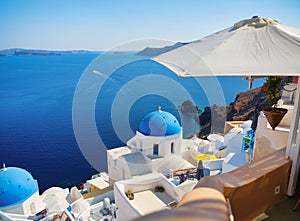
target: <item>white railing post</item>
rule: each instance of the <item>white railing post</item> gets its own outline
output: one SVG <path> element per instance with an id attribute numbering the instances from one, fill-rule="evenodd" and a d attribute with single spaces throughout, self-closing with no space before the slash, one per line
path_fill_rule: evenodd
<path id="1" fill-rule="evenodd" d="M 300 80 L 298 77 L 298 81 L 296 95 L 294 105 L 293 114 L 291 122 L 290 131 L 289 135 L 287 148 L 286 153 L 286 155 L 292 158 L 292 166 L 289 180 L 287 194 L 292 197 L 295 193 L 297 183 L 298 179 L 300 163 L 300 123 L 299 119 L 300 113 Z"/>

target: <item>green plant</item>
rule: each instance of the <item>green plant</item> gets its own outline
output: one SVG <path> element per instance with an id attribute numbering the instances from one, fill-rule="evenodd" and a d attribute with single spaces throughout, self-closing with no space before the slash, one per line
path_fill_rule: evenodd
<path id="1" fill-rule="evenodd" d="M 132 189 L 131 191 L 130 189 L 126 191 L 125 194 L 129 199 L 129 200 L 133 200 L 134 198 L 134 192 L 133 194 Z"/>
<path id="2" fill-rule="evenodd" d="M 266 104 L 267 104 L 265 108 L 268 109 L 276 108 L 277 106 L 277 102 L 281 95 L 281 91 L 282 91 L 284 85 L 286 85 L 288 81 L 289 80 L 280 76 L 270 76 L 268 77 L 267 77 L 265 82 L 261 89 L 262 91 L 267 93 L 267 99 Z"/>

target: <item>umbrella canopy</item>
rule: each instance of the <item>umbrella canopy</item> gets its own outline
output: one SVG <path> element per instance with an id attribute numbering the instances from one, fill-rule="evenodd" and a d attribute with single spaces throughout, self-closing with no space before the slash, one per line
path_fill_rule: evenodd
<path id="1" fill-rule="evenodd" d="M 64 189 L 57 187 L 52 187 L 44 192 L 41 197 L 42 202 L 44 202 L 49 213 L 56 213 L 61 212 L 67 208 L 69 207 L 69 203 L 66 199 L 69 193 L 68 189 Z"/>
<path id="2" fill-rule="evenodd" d="M 76 218 L 81 218 L 81 220 L 89 220 L 90 214 L 90 209 L 91 211 L 90 205 L 87 201 L 81 200 L 77 201 L 72 207 L 72 211 Z"/>
<path id="3" fill-rule="evenodd" d="M 46 205 L 46 207 L 49 213 L 52 213 L 57 212 L 55 213 L 61 212 L 70 206 L 67 200 L 58 195 L 52 194 L 50 194 L 45 197 L 43 201 Z"/>
<path id="4" fill-rule="evenodd" d="M 251 19 L 243 20 L 224 30 L 215 33 L 200 40 L 194 41 L 179 48 L 169 51 L 152 59 L 162 64 L 170 69 L 180 76 L 209 76 L 213 75 L 232 76 L 256 76 L 279 75 L 300 75 L 300 29 L 280 24 L 275 20 L 255 16 Z"/>
<path id="5" fill-rule="evenodd" d="M 197 161 L 203 160 L 201 161 L 211 160 L 215 160 L 218 158 L 214 155 L 208 154 L 200 154 L 195 157 Z"/>

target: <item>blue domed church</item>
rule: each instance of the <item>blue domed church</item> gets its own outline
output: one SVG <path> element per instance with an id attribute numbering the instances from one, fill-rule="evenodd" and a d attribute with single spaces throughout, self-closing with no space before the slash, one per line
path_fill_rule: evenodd
<path id="1" fill-rule="evenodd" d="M 6 168 L 4 164 L 3 167 L 0 171 L 0 211 L 17 214 L 26 215 L 33 215 L 39 212 L 45 208 L 43 203 L 40 201 L 39 194 L 38 184 L 36 180 L 32 176 L 30 173 L 23 169 L 15 167 L 8 167 Z"/>
<path id="2" fill-rule="evenodd" d="M 133 149 L 137 149 L 141 151 L 147 155 L 151 155 L 164 157 L 172 153 L 175 153 L 181 151 L 179 150 L 182 136 L 182 129 L 178 121 L 175 116 L 168 112 L 163 111 L 159 110 L 155 111 L 145 116 L 141 122 L 135 137 L 128 141 L 127 145 Z"/>
<path id="3" fill-rule="evenodd" d="M 183 153 L 190 150 L 183 144 L 182 132 L 182 128 L 175 116 L 168 112 L 162 111 L 159 106 L 158 110 L 150 113 L 143 118 L 136 132 L 136 135 L 127 142 L 127 146 L 113 149 L 107 151 L 108 169 L 109 177 L 114 181 L 132 178 L 132 177 L 153 172 L 169 172 L 170 168 L 175 170 L 183 168 L 193 167 L 190 163 L 182 158 Z"/>

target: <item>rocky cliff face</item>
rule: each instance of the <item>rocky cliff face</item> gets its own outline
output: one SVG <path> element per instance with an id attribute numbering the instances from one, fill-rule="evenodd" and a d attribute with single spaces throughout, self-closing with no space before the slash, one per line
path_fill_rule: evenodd
<path id="1" fill-rule="evenodd" d="M 260 87 L 255 89 L 240 93 L 237 95 L 234 102 L 230 103 L 230 105 L 225 107 L 215 106 L 206 107 L 203 113 L 199 117 L 199 121 L 202 128 L 199 133 L 199 137 L 205 137 L 211 133 L 219 132 L 223 134 L 225 121 L 243 121 L 248 120 L 253 118 L 255 112 L 256 106 L 260 111 L 265 106 L 266 102 L 266 95 L 263 95 Z"/>
<path id="2" fill-rule="evenodd" d="M 266 104 L 266 95 L 262 93 L 261 89 L 260 87 L 255 89 L 240 93 L 236 96 L 235 101 L 231 103 L 228 107 L 227 114 L 227 120 L 240 121 L 248 120 L 252 118 L 256 107 L 261 111 Z"/>

